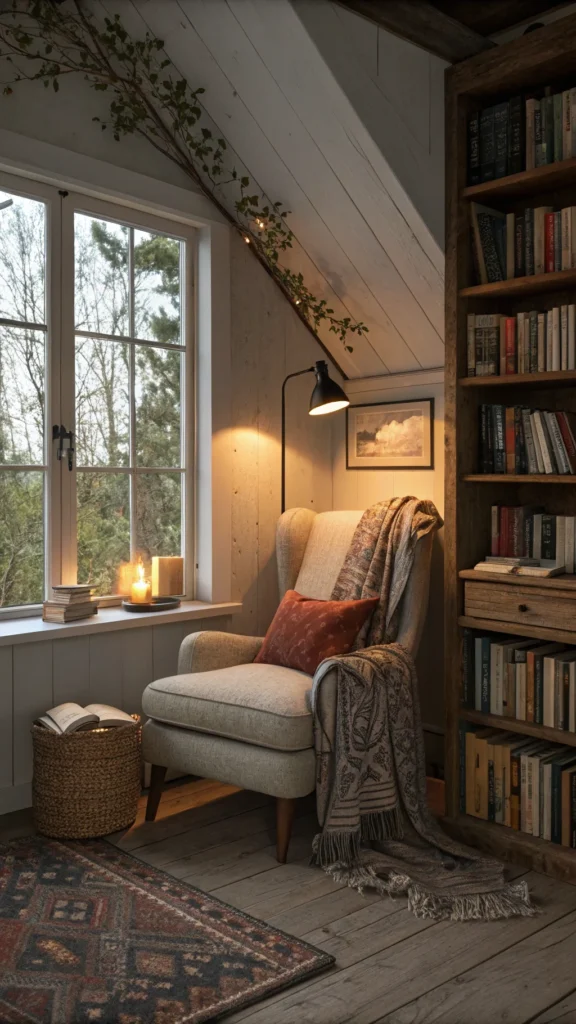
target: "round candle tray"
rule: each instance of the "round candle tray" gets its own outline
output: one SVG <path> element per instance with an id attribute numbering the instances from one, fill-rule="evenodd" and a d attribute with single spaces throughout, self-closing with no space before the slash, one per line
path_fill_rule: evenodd
<path id="1" fill-rule="evenodd" d="M 122 600 L 122 605 L 125 610 L 135 613 L 145 613 L 158 611 L 171 610 L 180 606 L 180 599 L 175 597 L 162 597 L 158 597 L 152 598 L 151 602 L 143 603 L 138 603 L 127 600 Z"/>

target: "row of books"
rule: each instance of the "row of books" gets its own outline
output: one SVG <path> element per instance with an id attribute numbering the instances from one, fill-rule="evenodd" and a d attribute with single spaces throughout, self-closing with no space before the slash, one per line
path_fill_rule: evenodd
<path id="1" fill-rule="evenodd" d="M 473 259 L 478 283 L 483 284 L 521 277 L 572 269 L 576 267 L 576 206 L 570 206 L 556 211 L 550 206 L 527 208 L 519 213 L 507 213 L 474 203 L 470 203 L 473 247 Z"/>
<path id="2" fill-rule="evenodd" d="M 576 848 L 576 749 L 490 729 L 460 729 L 460 807 L 462 812 L 568 847 Z"/>
<path id="3" fill-rule="evenodd" d="M 553 94 L 551 87 L 546 87 L 543 97 L 518 96 L 475 112 L 468 120 L 468 183 L 474 185 L 576 156 L 576 88 Z"/>
<path id="4" fill-rule="evenodd" d="M 576 473 L 576 417 L 573 413 L 562 411 L 533 410 L 520 406 L 508 407 L 496 404 L 481 404 L 479 409 L 480 419 L 480 465 L 482 473 L 523 474 L 553 474 L 568 475 Z"/>
<path id="5" fill-rule="evenodd" d="M 562 567 L 566 573 L 574 573 L 575 552 L 576 516 L 547 514 L 541 507 L 493 505 L 491 509 L 491 547 L 489 564 L 494 564 L 497 572 L 499 563 L 511 563 L 527 569 L 540 565 Z"/>
<path id="6" fill-rule="evenodd" d="M 98 612 L 98 603 L 90 598 L 94 587 L 83 585 L 58 585 L 52 587 L 52 598 L 43 603 L 43 620 L 48 622 L 63 623 L 80 620 L 92 616 Z"/>
<path id="7" fill-rule="evenodd" d="M 558 643 L 543 643 L 539 640 L 488 634 L 481 635 L 466 628 L 463 634 L 462 661 L 462 704 L 467 708 L 499 716 L 508 717 L 574 733 L 576 729 L 576 648 Z"/>
<path id="8" fill-rule="evenodd" d="M 498 314 L 467 314 L 467 376 L 513 375 L 519 373 L 537 373 L 576 369 L 576 304 L 566 304 L 543 312 L 535 311 L 520 312 L 514 316 Z"/>

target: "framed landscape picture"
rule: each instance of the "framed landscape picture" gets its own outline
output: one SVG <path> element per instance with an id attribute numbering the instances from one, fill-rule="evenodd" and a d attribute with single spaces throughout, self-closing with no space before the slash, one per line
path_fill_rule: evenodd
<path id="1" fill-rule="evenodd" d="M 347 469 L 433 469 L 433 438 L 434 400 L 430 398 L 394 403 L 381 403 L 348 407 L 346 411 L 347 417 Z"/>

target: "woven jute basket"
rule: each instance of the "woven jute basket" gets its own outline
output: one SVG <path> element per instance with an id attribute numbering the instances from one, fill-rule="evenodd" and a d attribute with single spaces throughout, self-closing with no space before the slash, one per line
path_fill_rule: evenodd
<path id="1" fill-rule="evenodd" d="M 54 838 L 71 839 L 92 838 L 108 834 L 128 826 L 135 820 L 141 786 L 140 726 L 138 716 L 133 716 L 137 724 L 78 732 L 62 736 L 36 725 L 32 727 L 34 758 L 33 805 L 36 828 L 41 833 Z"/>

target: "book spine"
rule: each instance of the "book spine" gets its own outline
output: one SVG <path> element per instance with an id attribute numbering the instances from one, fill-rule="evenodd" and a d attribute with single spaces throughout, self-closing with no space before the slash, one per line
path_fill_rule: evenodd
<path id="1" fill-rule="evenodd" d="M 514 409 L 514 451 L 515 455 L 514 462 L 514 471 L 517 475 L 526 473 L 526 449 L 523 430 L 522 419 L 522 408 L 517 405 Z"/>
<path id="2" fill-rule="evenodd" d="M 556 414 L 545 412 L 546 420 L 554 448 L 559 470 L 563 474 L 570 474 L 571 468 L 566 449 L 564 445 L 563 436 L 560 429 Z"/>
<path id="3" fill-rule="evenodd" d="M 524 219 L 522 215 L 515 216 L 515 260 L 514 277 L 525 277 L 525 226 Z"/>
<path id="4" fill-rule="evenodd" d="M 561 271 L 561 253 L 562 249 L 561 244 L 561 212 L 557 210 L 554 214 L 554 271 Z"/>
<path id="5" fill-rule="evenodd" d="M 526 276 L 530 276 L 534 275 L 534 210 L 528 207 L 524 212 L 525 249 L 525 272 Z"/>
<path id="6" fill-rule="evenodd" d="M 568 306 L 563 304 L 560 308 L 560 328 L 561 350 L 561 369 L 565 371 L 568 367 Z"/>
<path id="7" fill-rule="evenodd" d="M 544 100 L 540 100 L 536 105 L 534 111 L 534 159 L 536 167 L 545 165 L 546 161 L 545 147 L 543 141 L 543 127 L 544 105 Z"/>
<path id="8" fill-rule="evenodd" d="M 508 174 L 520 173 L 524 169 L 525 151 L 525 120 L 522 96 L 517 96 L 509 99 L 509 109 L 508 122 L 509 126 L 508 139 Z M 561 122 L 561 104 L 560 106 L 560 124 Z"/>
<path id="9" fill-rule="evenodd" d="M 538 371 L 538 312 L 532 311 L 529 315 L 529 373 L 535 373 Z"/>
<path id="10" fill-rule="evenodd" d="M 489 181 L 494 179 L 495 169 L 495 137 L 494 108 L 490 107 L 481 111 L 480 116 L 479 128 L 480 138 L 480 176 L 481 182 Z"/>
<path id="11" fill-rule="evenodd" d="M 475 314 L 467 314 L 467 374 L 470 378 L 476 375 L 476 350 L 475 327 Z"/>
<path id="12" fill-rule="evenodd" d="M 545 272 L 553 272 L 555 268 L 554 227 L 555 220 L 554 213 L 545 213 Z"/>
<path id="13" fill-rule="evenodd" d="M 474 669 L 474 636 L 473 631 L 469 629 L 463 630 L 462 651 L 462 702 L 464 707 L 469 708 L 474 708 L 475 695 L 474 690 L 475 686 Z"/>
<path id="14" fill-rule="evenodd" d="M 520 831 L 520 801 L 521 783 L 520 754 L 512 751 L 510 771 L 511 776 L 510 783 L 510 815 L 511 827 L 515 830 Z"/>
<path id="15" fill-rule="evenodd" d="M 499 554 L 503 557 L 511 557 L 511 550 L 509 540 L 510 529 L 509 525 L 510 519 L 510 511 L 509 507 L 505 506 L 500 509 L 500 523 Z"/>
<path id="16" fill-rule="evenodd" d="M 505 408 L 505 422 L 506 426 L 505 431 L 506 455 L 506 474 L 515 474 L 516 457 L 515 448 L 515 414 L 513 406 Z"/>
<path id="17" fill-rule="evenodd" d="M 560 322 L 560 307 L 554 307 L 552 311 L 552 365 L 547 368 L 555 371 L 561 369 L 561 345 Z"/>
<path id="18" fill-rule="evenodd" d="M 491 508 L 491 555 L 496 556 L 500 555 L 500 507 L 494 504 Z"/>
<path id="19" fill-rule="evenodd" d="M 566 416 L 564 412 L 557 412 L 555 414 L 564 445 L 570 467 L 571 474 L 576 474 L 576 447 L 574 443 L 574 439 L 569 428 Z"/>
<path id="20" fill-rule="evenodd" d="M 545 313 L 538 313 L 538 323 L 537 364 L 538 372 L 544 372 L 546 368 L 546 317 Z"/>
<path id="21" fill-rule="evenodd" d="M 525 164 L 526 170 L 533 170 L 535 167 L 535 106 L 537 101 L 532 96 L 526 100 L 525 113 L 526 111 L 525 126 Z"/>
<path id="22" fill-rule="evenodd" d="M 494 218 L 489 214 L 478 211 L 477 216 L 480 243 L 485 264 L 488 283 L 494 283 L 504 279 L 504 274 L 501 257 L 498 250 L 495 229 Z M 533 242 L 532 244 L 532 254 L 533 252 Z"/>
<path id="23" fill-rule="evenodd" d="M 567 359 L 568 363 L 567 367 L 569 370 L 576 369 L 576 304 L 568 304 L 568 355 Z"/>
<path id="24" fill-rule="evenodd" d="M 505 317 L 505 360 L 504 375 L 516 374 L 517 370 L 516 335 L 516 321 L 514 317 Z"/>
<path id="25" fill-rule="evenodd" d="M 534 722 L 535 690 L 536 662 L 539 659 L 529 654 L 527 660 L 526 695 L 526 721 L 530 722 Z"/>
<path id="26" fill-rule="evenodd" d="M 492 468 L 486 472 L 500 473 L 504 474 L 506 470 L 505 426 L 505 408 L 501 405 L 494 405 L 492 408 L 492 415 L 494 427 L 494 443 L 491 463 Z"/>
<path id="27" fill-rule="evenodd" d="M 558 93 L 553 95 L 554 140 L 554 161 L 559 161 L 563 159 L 563 136 L 562 113 L 562 94 Z"/>
<path id="28" fill-rule="evenodd" d="M 480 184 L 481 179 L 480 168 L 480 115 L 478 111 L 468 120 L 468 181 L 470 185 L 475 185 Z"/>
<path id="29" fill-rule="evenodd" d="M 496 105 L 493 109 L 494 123 L 494 178 L 504 177 L 507 173 L 508 139 L 508 129 L 509 111 L 508 102 L 504 102 Z"/>
<path id="30" fill-rule="evenodd" d="M 572 245 L 571 236 L 571 220 L 569 207 L 561 209 L 561 229 L 562 233 L 561 252 L 561 270 L 570 269 Z"/>
<path id="31" fill-rule="evenodd" d="M 538 724 L 542 725 L 544 718 L 544 661 L 543 657 L 538 657 L 534 659 L 534 670 L 533 717 L 531 720 Z"/>
<path id="32" fill-rule="evenodd" d="M 483 637 L 481 646 L 482 650 L 481 677 L 481 711 L 486 714 L 490 714 L 490 693 L 491 689 L 490 682 L 490 668 L 491 652 L 489 639 Z"/>
<path id="33" fill-rule="evenodd" d="M 570 90 L 565 90 L 562 94 L 562 112 L 563 136 L 562 147 L 563 159 L 568 159 L 571 157 L 572 143 L 571 117 L 570 102 Z"/>
<path id="34" fill-rule="evenodd" d="M 529 409 L 522 409 L 522 424 L 525 442 L 526 452 L 526 458 L 527 464 L 526 469 L 529 474 L 537 474 L 537 464 L 530 414 Z M 527 517 L 527 522 L 532 522 L 531 517 Z"/>
<path id="35" fill-rule="evenodd" d="M 552 763 L 552 783 L 551 806 L 551 841 L 555 843 L 561 843 L 561 769 L 559 765 Z"/>
<path id="36" fill-rule="evenodd" d="M 548 514 L 542 514 L 542 559 L 555 561 L 556 549 L 556 516 Z"/>

